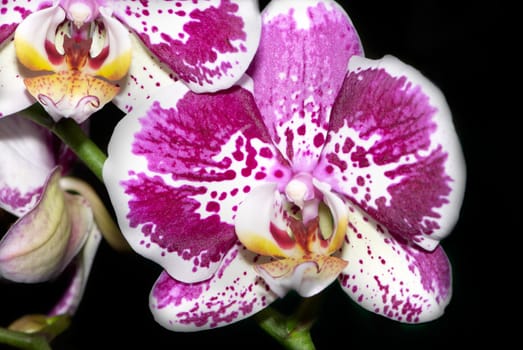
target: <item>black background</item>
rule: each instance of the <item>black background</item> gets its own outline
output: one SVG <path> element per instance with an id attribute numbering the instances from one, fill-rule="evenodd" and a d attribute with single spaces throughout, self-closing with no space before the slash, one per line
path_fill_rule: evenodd
<path id="1" fill-rule="evenodd" d="M 451 109 L 466 158 L 468 175 L 465 199 L 460 219 L 453 233 L 442 243 L 453 265 L 453 298 L 441 319 L 422 325 L 412 326 L 400 324 L 362 310 L 343 293 L 336 283 L 327 289 L 326 299 L 311 334 L 318 349 L 329 349 L 341 342 L 340 348 L 373 347 L 397 344 L 409 348 L 419 347 L 429 348 L 455 344 L 456 339 L 468 343 L 494 335 L 501 342 L 509 332 L 503 326 L 494 334 L 489 310 L 508 307 L 499 287 L 509 287 L 490 266 L 497 263 L 496 249 L 504 249 L 520 231 L 516 222 L 521 206 L 512 199 L 521 195 L 518 170 L 521 165 L 520 141 L 516 136 L 520 129 L 519 114 L 509 111 L 505 85 L 498 78 L 507 68 L 497 59 L 506 49 L 499 40 L 506 35 L 502 30 L 508 10 L 499 1 L 481 5 L 474 1 L 383 1 L 355 0 L 342 2 L 358 31 L 368 57 L 378 58 L 386 54 L 392 54 L 417 68 L 443 90 Z M 279 345 L 262 331 L 251 319 L 219 329 L 194 333 L 175 333 L 166 330 L 154 322 L 148 308 L 148 293 L 161 270 L 158 266 L 134 254 L 120 255 L 103 242 L 96 258 L 84 298 L 70 328 L 53 342 L 53 349 L 148 349 L 213 346 L 219 348 L 235 349 L 267 347 L 278 350 Z M 0 325 L 5 326 L 23 314 L 48 311 L 64 282 L 59 280 L 52 283 L 28 286 L 0 283 Z M 102 148 L 108 142 L 111 128 L 122 115 L 113 106 L 91 117 L 95 140 Z M 296 301 L 293 295 L 273 305 L 284 308 L 292 307 Z"/>

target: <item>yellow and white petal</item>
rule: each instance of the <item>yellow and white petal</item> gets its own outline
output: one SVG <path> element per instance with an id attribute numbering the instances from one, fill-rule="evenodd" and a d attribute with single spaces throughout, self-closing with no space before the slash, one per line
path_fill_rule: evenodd
<path id="1" fill-rule="evenodd" d="M 111 12 L 107 9 L 102 7 L 99 10 L 104 24 L 105 36 L 98 39 L 107 43 L 97 43 L 97 36 L 93 37 L 93 45 L 91 46 L 89 63 L 84 71 L 85 73 L 103 77 L 111 81 L 116 81 L 125 77 L 129 70 L 132 58 L 132 48 L 130 36 L 128 29 L 116 19 L 111 16 Z M 104 56 L 104 50 L 108 50 L 107 57 Z M 104 60 L 99 60 L 97 56 L 102 56 Z"/>
<path id="2" fill-rule="evenodd" d="M 280 257 L 301 256 L 305 253 L 291 236 L 288 232 L 288 224 L 284 216 L 287 215 L 285 207 L 284 198 L 279 192 L 276 184 L 268 183 L 259 186 L 253 189 L 247 196 L 243 203 L 239 206 L 235 222 L 235 228 L 238 239 L 251 251 L 261 255 L 267 256 Z"/>
<path id="3" fill-rule="evenodd" d="M 14 39 L 16 54 L 21 64 L 32 71 L 59 71 L 66 68 L 65 58 L 55 50 L 55 38 L 57 27 L 65 20 L 65 12 L 57 5 L 32 13 L 20 23 L 15 32 Z"/>

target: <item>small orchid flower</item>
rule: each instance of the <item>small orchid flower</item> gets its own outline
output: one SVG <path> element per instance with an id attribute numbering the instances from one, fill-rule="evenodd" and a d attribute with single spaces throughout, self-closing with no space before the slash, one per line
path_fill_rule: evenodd
<path id="1" fill-rule="evenodd" d="M 20 111 L 38 101 L 56 122 L 65 116 L 81 123 L 111 100 L 124 111 L 128 111 L 148 98 L 156 91 L 175 80 L 181 79 L 195 92 L 213 91 L 230 87 L 246 70 L 258 45 L 260 30 L 260 18 L 256 0 L 166 1 L 69 0 L 19 2 L 9 0 L 1 4 L 0 42 L 0 117 Z"/>
<path id="2" fill-rule="evenodd" d="M 65 151 L 56 152 L 53 136 L 50 132 L 27 119 L 16 115 L 0 119 L 0 144 L 2 148 L 0 159 L 2 166 L 0 173 L 0 208 L 18 217 L 0 241 L 0 278 L 22 283 L 34 283 L 48 281 L 57 277 L 68 265 L 75 264 L 76 270 L 69 288 L 62 299 L 49 315 L 70 314 L 75 312 L 83 293 L 92 262 L 101 238 L 89 200 L 68 190 L 73 188 L 67 178 L 62 177 L 71 156 Z"/>
<path id="3" fill-rule="evenodd" d="M 440 317 L 451 297 L 451 268 L 439 241 L 449 234 L 456 223 L 463 198 L 465 175 L 463 156 L 448 107 L 442 93 L 418 71 L 389 55 L 378 60 L 364 59 L 362 45 L 348 15 L 336 2 L 328 0 L 274 0 L 262 11 L 262 35 L 259 48 L 247 76 L 231 89 L 213 94 L 195 94 L 177 83 L 119 121 L 110 142 L 103 175 L 122 230 L 134 250 L 165 268 L 150 293 L 150 307 L 158 323 L 171 330 L 193 331 L 226 325 L 250 316 L 293 289 L 306 298 L 319 293 L 337 279 L 348 296 L 367 310 L 404 323 L 424 322 Z"/>

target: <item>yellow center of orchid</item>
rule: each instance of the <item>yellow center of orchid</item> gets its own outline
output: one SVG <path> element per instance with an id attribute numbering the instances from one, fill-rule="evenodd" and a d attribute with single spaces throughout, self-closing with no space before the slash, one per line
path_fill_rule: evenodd
<path id="1" fill-rule="evenodd" d="M 81 123 L 115 97 L 119 91 L 117 81 L 125 77 L 130 67 L 131 59 L 131 45 L 128 31 L 122 24 L 112 17 L 107 9 L 99 8 L 99 14 L 94 19 L 92 9 L 82 3 L 75 3 L 67 8 L 67 13 L 58 4 L 31 14 L 17 28 L 14 39 L 16 54 L 19 61 L 28 70 L 24 76 L 24 82 L 30 94 L 38 100 L 55 121 L 68 116 Z"/>

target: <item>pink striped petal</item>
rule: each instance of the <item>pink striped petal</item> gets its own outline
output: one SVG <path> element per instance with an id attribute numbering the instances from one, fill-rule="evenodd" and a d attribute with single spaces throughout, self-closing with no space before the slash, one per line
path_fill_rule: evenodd
<path id="1" fill-rule="evenodd" d="M 111 5 L 115 11 L 115 16 L 132 28 L 149 49 L 164 63 L 168 65 L 195 92 L 215 91 L 229 87 L 240 79 L 250 63 L 258 45 L 261 28 L 257 0 L 245 0 L 175 1 L 159 1 L 115 2 Z"/>
<path id="2" fill-rule="evenodd" d="M 410 323 L 426 322 L 440 317 L 451 298 L 451 268 L 447 257 L 440 246 L 431 252 L 425 251 L 415 246 L 406 245 L 398 242 L 379 224 L 374 220 L 355 207 L 351 207 L 350 222 L 347 234 L 348 243 L 344 246 L 341 257 L 349 263 L 340 276 L 340 283 L 347 294 L 360 305 L 370 311 L 401 322 Z"/>
<path id="3" fill-rule="evenodd" d="M 435 249 L 439 241 L 449 233 L 457 221 L 464 193 L 465 179 L 465 167 L 462 152 L 447 104 L 440 90 L 413 68 L 390 56 L 378 60 L 371 60 L 354 56 L 350 62 L 348 74 L 332 112 L 331 128 L 321 161 L 315 171 L 315 176 L 332 184 L 333 188 L 349 197 L 385 227 L 392 235 L 413 241 L 420 246 L 430 250 Z"/>
<path id="4" fill-rule="evenodd" d="M 150 307 L 156 321 L 167 329 L 177 331 L 195 331 L 218 327 L 237 322 L 256 313 L 266 307 L 277 298 L 253 269 L 253 264 L 259 262 L 259 257 L 254 255 L 239 244 L 235 244 L 227 254 L 221 267 L 211 279 L 197 283 L 191 284 L 182 283 L 171 278 L 166 272 L 162 273 L 156 282 L 150 295 Z"/>
<path id="5" fill-rule="evenodd" d="M 275 182 L 285 174 L 286 168 L 280 165 L 281 160 L 272 145 L 260 119 L 251 94 L 243 88 L 237 87 L 213 95 L 192 93 L 181 82 L 166 88 L 154 100 L 136 109 L 124 118 L 115 129 L 108 150 L 108 159 L 104 166 L 104 178 L 123 233 L 136 251 L 161 265 L 176 279 L 186 282 L 195 282 L 209 278 L 219 266 L 220 262 L 236 240 L 234 229 L 234 217 L 239 204 L 256 183 Z"/>
<path id="6" fill-rule="evenodd" d="M 0 154 L 0 208 L 4 209 L 17 216 L 23 215 L 33 208 L 39 198 L 48 175 L 55 165 L 55 156 L 52 150 L 51 135 L 48 131 L 20 115 L 14 115 L 0 119 L 0 143 L 2 147 Z"/>
<path id="7" fill-rule="evenodd" d="M 349 58 L 354 55 L 362 54 L 362 48 L 357 34 L 346 12 L 336 2 L 318 0 L 296 1 L 272 1 L 263 12 L 263 31 L 259 49 L 249 73 L 255 82 L 254 91 L 257 104 L 275 142 L 280 150 L 292 163 L 295 171 L 308 171 L 313 169 L 325 142 L 330 112 L 338 91 L 343 82 Z"/>

